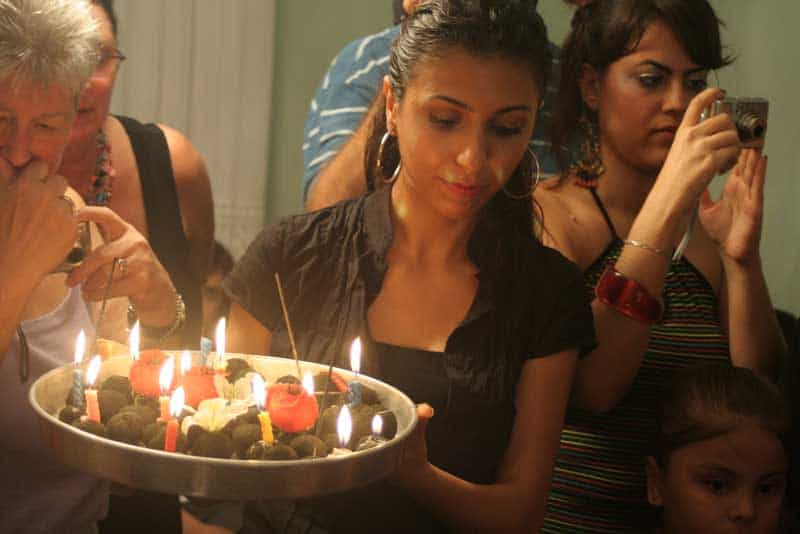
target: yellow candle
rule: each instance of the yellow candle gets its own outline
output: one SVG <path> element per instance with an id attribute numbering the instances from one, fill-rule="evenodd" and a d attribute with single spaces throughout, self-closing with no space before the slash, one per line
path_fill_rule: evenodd
<path id="1" fill-rule="evenodd" d="M 265 443 L 270 444 L 274 443 L 274 436 L 273 434 L 271 420 L 268 412 L 262 411 L 258 414 L 258 418 L 260 423 L 262 435 L 262 439 Z"/>

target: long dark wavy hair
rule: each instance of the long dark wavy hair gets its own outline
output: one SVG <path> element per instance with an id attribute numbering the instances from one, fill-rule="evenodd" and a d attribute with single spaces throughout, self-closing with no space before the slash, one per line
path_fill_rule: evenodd
<path id="1" fill-rule="evenodd" d="M 567 149 L 572 139 L 584 133 L 578 131 L 582 117 L 592 121 L 596 120 L 595 114 L 583 102 L 580 86 L 584 65 L 588 65 L 602 75 L 613 62 L 630 53 L 637 47 L 644 33 L 653 22 L 660 21 L 665 22 L 685 48 L 690 58 L 702 68 L 710 70 L 718 69 L 732 62 L 731 58 L 724 55 L 719 30 L 722 23 L 707 0 L 596 0 L 577 9 L 572 20 L 571 30 L 562 49 L 560 86 L 553 124 L 553 148 L 562 170 L 566 170 L 570 163 Z"/>
<path id="2" fill-rule="evenodd" d="M 542 96 L 546 85 L 550 62 L 546 28 L 536 9 L 537 2 L 533 0 L 430 0 L 420 4 L 414 12 L 403 20 L 400 33 L 391 48 L 389 76 L 394 96 L 401 100 L 409 83 L 413 80 L 416 66 L 430 57 L 441 57 L 451 50 L 460 49 L 480 57 L 494 56 L 517 61 L 527 64 Z M 480 222 L 491 227 L 499 238 L 505 231 L 532 235 L 534 221 L 533 204 L 530 198 L 514 199 L 500 191 L 486 204 Z M 365 153 L 365 166 L 368 188 L 373 190 L 390 177 L 400 160 L 397 138 L 393 136 L 386 142 L 380 167 L 378 161 L 380 140 L 387 131 L 385 113 L 375 113 Z M 506 184 L 506 189 L 517 194 L 531 191 L 533 164 L 527 154 Z"/>

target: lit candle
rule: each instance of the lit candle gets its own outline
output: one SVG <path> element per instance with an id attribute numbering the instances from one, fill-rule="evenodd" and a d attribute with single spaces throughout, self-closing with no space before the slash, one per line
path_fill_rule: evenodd
<path id="1" fill-rule="evenodd" d="M 212 366 L 214 368 L 224 368 L 225 341 L 226 333 L 226 320 L 223 316 L 218 322 L 215 331 L 215 340 L 216 356 L 215 361 Z"/>
<path id="2" fill-rule="evenodd" d="M 86 336 L 84 330 L 81 329 L 76 339 L 74 358 L 73 380 L 71 396 L 73 407 L 80 408 L 84 406 L 83 384 L 83 371 L 80 366 L 82 362 L 86 345 Z"/>
<path id="3" fill-rule="evenodd" d="M 177 418 L 179 417 L 184 407 L 184 401 L 185 395 L 183 387 L 178 387 L 173 392 L 169 402 L 169 413 L 170 417 L 167 422 L 165 434 L 164 450 L 167 452 L 175 452 L 176 448 L 179 427 Z"/>
<path id="4" fill-rule="evenodd" d="M 350 360 L 351 368 L 355 375 L 353 379 L 349 384 L 350 400 L 352 405 L 357 405 L 361 403 L 361 385 L 358 380 L 358 376 L 360 371 L 361 355 L 362 348 L 360 338 L 358 337 L 352 342 L 350 353 Z"/>
<path id="5" fill-rule="evenodd" d="M 140 324 L 138 320 L 137 320 L 134 325 L 131 329 L 129 335 L 129 352 L 131 357 L 134 361 L 138 360 L 140 352 Z"/>
<path id="6" fill-rule="evenodd" d="M 159 384 L 161 392 L 161 396 L 159 397 L 160 413 L 160 420 L 165 422 L 169 420 L 170 410 L 170 399 L 168 395 L 169 389 L 172 384 L 175 363 L 174 362 L 174 357 L 169 357 L 162 366 L 159 377 Z"/>
<path id="7" fill-rule="evenodd" d="M 90 421 L 100 422 L 101 421 L 97 389 L 92 387 L 97 379 L 100 370 L 101 362 L 101 356 L 97 355 L 92 358 L 89 364 L 86 374 L 86 384 L 85 395 L 87 410 L 87 416 Z"/>
<path id="8" fill-rule="evenodd" d="M 184 350 L 181 357 L 180 368 L 180 377 L 182 382 L 184 377 L 189 371 L 191 369 L 191 365 L 192 361 L 190 352 L 188 350 Z"/>
<path id="9" fill-rule="evenodd" d="M 266 444 L 274 444 L 274 438 L 271 420 L 269 414 L 266 410 L 267 403 L 266 402 L 267 394 L 266 385 L 262 377 L 257 373 L 253 375 L 252 384 L 252 393 L 259 411 L 258 418 L 260 423 L 262 435 L 262 439 Z"/>
<path id="10" fill-rule="evenodd" d="M 372 434 L 361 439 L 356 448 L 357 451 L 365 450 L 376 447 L 384 443 L 387 440 L 382 436 L 383 418 L 378 414 L 376 414 L 371 421 L 371 426 Z"/>
<path id="11" fill-rule="evenodd" d="M 337 420 L 337 432 L 340 448 L 334 448 L 331 453 L 332 456 L 340 456 L 350 454 L 352 451 L 347 446 L 350 440 L 352 432 L 352 419 L 349 408 L 345 405 L 343 405 L 340 410 Z"/>
<path id="12" fill-rule="evenodd" d="M 376 439 L 382 438 L 382 433 L 383 421 L 382 417 L 377 413 L 373 418 L 371 424 L 372 433 L 372 437 Z"/>

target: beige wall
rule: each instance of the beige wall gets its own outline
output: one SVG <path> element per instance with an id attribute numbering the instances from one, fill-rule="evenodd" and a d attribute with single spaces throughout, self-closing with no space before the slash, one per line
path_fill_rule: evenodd
<path id="1" fill-rule="evenodd" d="M 764 96 L 771 100 L 771 112 L 766 152 L 769 156 L 769 165 L 762 253 L 768 280 L 775 305 L 800 314 L 800 214 L 800 183 L 800 128 L 796 127 L 800 119 L 800 70 L 792 57 L 800 44 L 796 22 L 800 17 L 800 2 L 793 0 L 711 0 L 720 16 L 727 24 L 722 37 L 737 58 L 737 63 L 719 73 L 720 83 L 731 95 Z M 342 46 L 355 37 L 373 32 L 388 25 L 391 17 L 388 0 L 278 0 L 276 27 L 276 53 L 272 116 L 272 140 L 269 155 L 268 218 L 301 210 L 302 130 L 308 104 L 329 62 Z M 568 30 L 571 11 L 561 0 L 539 0 L 540 10 L 550 29 L 552 41 L 559 42 Z"/>

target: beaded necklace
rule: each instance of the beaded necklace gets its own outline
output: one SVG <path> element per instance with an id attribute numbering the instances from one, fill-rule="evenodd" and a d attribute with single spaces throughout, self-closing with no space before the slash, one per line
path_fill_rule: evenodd
<path id="1" fill-rule="evenodd" d="M 115 177 L 116 173 L 111 161 L 111 146 L 106 137 L 105 133 L 100 129 L 97 135 L 97 144 L 98 154 L 96 162 L 95 173 L 90 179 L 88 190 L 84 196 L 87 205 L 101 206 L 105 206 L 110 203 L 112 195 L 113 178 Z"/>

